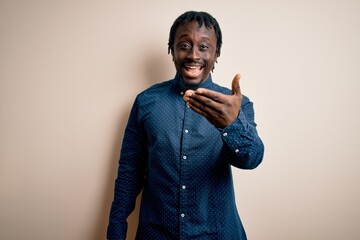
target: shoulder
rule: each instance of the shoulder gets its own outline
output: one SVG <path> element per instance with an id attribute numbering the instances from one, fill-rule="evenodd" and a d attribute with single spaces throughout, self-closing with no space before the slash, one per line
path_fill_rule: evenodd
<path id="1" fill-rule="evenodd" d="M 148 94 L 152 94 L 164 91 L 171 88 L 172 84 L 174 80 L 172 79 L 173 80 L 169 80 L 158 83 L 151 86 L 139 93 L 138 96 L 143 96 Z"/>
<path id="2" fill-rule="evenodd" d="M 231 89 L 228 88 L 220 85 L 216 83 L 213 83 L 211 89 L 212 87 L 212 90 L 225 94 L 231 95 L 232 93 Z M 250 98 L 243 94 L 242 96 L 243 96 L 242 102 L 242 106 L 246 104 L 251 103 Z"/>
<path id="3" fill-rule="evenodd" d="M 169 80 L 157 83 L 149 87 L 140 93 L 139 95 L 163 90 L 167 89 L 171 87 L 174 80 L 172 79 L 170 80 Z"/>
<path id="4" fill-rule="evenodd" d="M 163 97 L 170 94 L 171 90 L 174 80 L 172 79 L 173 80 L 169 80 L 158 83 L 151 86 L 139 93 L 136 97 L 136 103 L 142 105 Z"/>
<path id="5" fill-rule="evenodd" d="M 220 85 L 214 82 L 213 81 L 210 87 L 211 90 L 225 94 L 229 94 L 227 95 L 231 94 L 231 90 L 228 88 Z"/>

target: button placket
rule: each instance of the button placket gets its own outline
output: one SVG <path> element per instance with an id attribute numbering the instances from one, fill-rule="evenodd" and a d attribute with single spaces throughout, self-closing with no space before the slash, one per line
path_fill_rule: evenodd
<path id="1" fill-rule="evenodd" d="M 192 126 L 192 115 L 193 113 L 191 109 L 189 109 L 187 104 L 185 103 L 184 115 L 184 119 L 182 132 L 182 136 L 181 157 L 181 162 L 180 179 L 179 183 L 180 199 L 179 213 L 180 227 L 181 236 L 186 233 L 187 225 L 187 220 L 188 216 L 187 211 L 188 213 L 189 196 L 188 185 L 189 169 L 191 166 L 191 156 L 189 156 L 190 141 L 190 131 L 189 126 Z"/>

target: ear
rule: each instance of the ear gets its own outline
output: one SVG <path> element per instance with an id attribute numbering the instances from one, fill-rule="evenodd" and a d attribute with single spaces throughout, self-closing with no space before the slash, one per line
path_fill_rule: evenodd
<path id="1" fill-rule="evenodd" d="M 212 69 L 212 72 L 214 72 L 215 67 L 215 63 L 217 63 L 217 59 L 220 55 L 220 51 L 221 50 L 217 49 L 215 55 L 215 62 Z"/>
<path id="2" fill-rule="evenodd" d="M 174 50 L 172 46 L 170 49 L 170 52 L 172 57 L 172 61 L 174 61 Z"/>
<path id="3" fill-rule="evenodd" d="M 220 55 L 221 52 L 220 49 L 217 49 L 216 52 L 216 61 L 217 59 Z"/>

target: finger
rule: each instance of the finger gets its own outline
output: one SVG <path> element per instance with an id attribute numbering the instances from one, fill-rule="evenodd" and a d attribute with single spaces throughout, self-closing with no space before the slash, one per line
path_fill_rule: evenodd
<path id="1" fill-rule="evenodd" d="M 215 91 L 207 89 L 201 88 L 200 88 L 196 90 L 194 95 L 193 96 L 193 97 L 198 96 L 202 96 L 206 97 L 201 99 L 203 99 L 207 98 L 219 103 L 223 103 L 225 101 L 224 96 L 225 98 L 225 95 Z"/>
<path id="2" fill-rule="evenodd" d="M 187 102 L 189 107 L 194 111 L 203 116 L 207 118 L 214 118 L 215 116 L 219 116 L 219 112 L 210 107 L 202 104 L 200 104 L 192 99 L 191 99 Z"/>
<path id="3" fill-rule="evenodd" d="M 200 109 L 205 109 L 211 111 L 219 112 L 219 110 L 224 103 L 219 102 L 217 95 L 218 95 L 222 95 L 216 92 L 213 92 L 209 94 L 211 95 L 212 94 L 216 95 L 215 98 L 213 95 L 213 98 L 208 97 L 208 95 L 201 95 L 196 93 L 192 94 L 192 96 L 188 98 L 187 102 L 188 102 L 193 105 Z"/>
<path id="4" fill-rule="evenodd" d="M 207 117 L 207 113 L 203 111 L 203 108 L 200 108 L 196 106 L 189 102 L 187 103 L 189 108 L 190 108 L 197 113 L 205 117 Z"/>
<path id="5" fill-rule="evenodd" d="M 235 95 L 241 95 L 240 82 L 241 75 L 238 72 L 233 79 L 232 84 L 232 94 Z"/>
<path id="6" fill-rule="evenodd" d="M 184 95 L 183 98 L 188 104 L 188 106 L 192 108 L 195 111 L 202 115 L 206 116 L 207 114 L 212 112 L 219 107 L 219 103 L 218 103 L 210 98 L 198 94 L 193 90 L 187 90 Z M 209 94 L 211 95 L 215 95 L 218 93 L 213 91 Z"/>
<path id="7" fill-rule="evenodd" d="M 184 95 L 183 98 L 185 101 L 188 101 L 190 97 L 192 97 L 194 95 L 195 91 L 193 90 L 187 90 Z"/>

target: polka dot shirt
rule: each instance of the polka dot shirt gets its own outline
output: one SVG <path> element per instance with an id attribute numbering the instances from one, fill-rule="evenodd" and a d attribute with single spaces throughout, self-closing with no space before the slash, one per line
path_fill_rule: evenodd
<path id="1" fill-rule="evenodd" d="M 143 190 L 139 222 L 136 239 L 147 240 L 157 240 L 188 239 L 209 240 L 213 239 L 240 240 L 246 239 L 246 235 L 236 208 L 231 169 L 231 165 L 243 169 L 252 169 L 258 166 L 262 160 L 264 151 L 264 146 L 257 133 L 252 102 L 244 95 L 241 110 L 237 119 L 224 129 L 219 129 L 210 124 L 204 117 L 191 110 L 183 99 L 184 89 L 179 85 L 179 80 L 176 76 L 174 79 L 154 85 L 137 96 L 130 114 L 124 137 L 119 161 L 118 176 L 115 183 L 115 193 L 111 209 L 107 235 L 107 239 L 125 239 L 127 230 L 127 218 L 134 208 L 137 195 Z M 224 93 L 231 94 L 230 90 L 214 83 L 211 77 L 198 86 Z"/>

